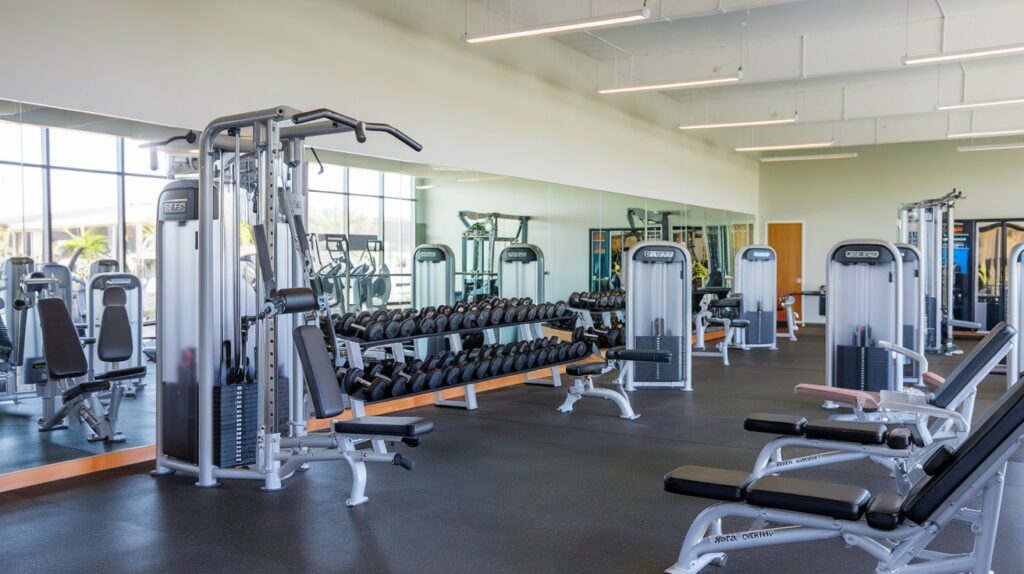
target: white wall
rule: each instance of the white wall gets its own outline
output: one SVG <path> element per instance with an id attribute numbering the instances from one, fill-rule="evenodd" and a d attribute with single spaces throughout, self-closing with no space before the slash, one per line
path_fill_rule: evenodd
<path id="1" fill-rule="evenodd" d="M 392 122 L 423 143 L 426 149 L 418 155 L 380 134 L 362 147 L 341 136 L 317 143 L 326 147 L 408 161 L 448 165 L 539 180 L 748 212 L 757 210 L 758 168 L 751 159 L 701 143 L 671 128 L 632 116 L 579 85 L 596 86 L 596 62 L 548 38 L 478 50 L 449 35 L 432 35 L 360 9 L 358 3 L 333 0 L 185 0 L 174 2 L 48 0 L 44 2 L 6 2 L 0 22 L 0 45 L 7 56 L 0 61 L 0 97 L 176 126 L 202 127 L 214 117 L 283 104 L 302 109 L 329 107 L 364 120 Z M 408 7 L 455 17 L 463 0 L 421 0 Z"/>
<path id="2" fill-rule="evenodd" d="M 764 222 L 774 220 L 803 220 L 805 227 L 804 286 L 812 291 L 825 282 L 825 262 L 829 249 L 841 239 L 868 238 L 895 241 L 897 211 L 900 203 L 941 196 L 955 188 L 963 190 L 966 198 L 956 205 L 956 217 L 966 219 L 1024 217 L 1024 150 L 958 153 L 952 141 L 853 148 L 859 155 L 858 159 L 773 163 L 761 164 L 760 227 L 764 234 Z M 815 301 L 808 300 L 804 306 L 808 321 L 821 321 Z"/>

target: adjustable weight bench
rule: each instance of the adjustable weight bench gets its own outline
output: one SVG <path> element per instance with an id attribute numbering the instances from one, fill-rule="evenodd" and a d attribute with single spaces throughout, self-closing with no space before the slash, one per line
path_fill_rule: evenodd
<path id="1" fill-rule="evenodd" d="M 607 349 L 604 363 L 572 364 L 566 367 L 566 374 L 576 377 L 573 384 L 567 391 L 567 396 L 563 404 L 556 409 L 560 412 L 569 413 L 573 411 L 573 405 L 583 397 L 594 397 L 613 401 L 619 409 L 621 418 L 633 420 L 641 416 L 634 412 L 629 397 L 623 389 L 623 383 L 634 362 L 670 363 L 673 355 L 669 352 L 661 350 L 641 350 L 627 349 L 621 346 Z M 604 384 L 612 388 L 597 387 L 592 377 L 609 373 L 618 369 L 618 374 L 612 382 Z"/>
<path id="2" fill-rule="evenodd" d="M 851 421 L 828 419 L 809 422 L 802 417 L 776 414 L 753 414 L 744 421 L 745 430 L 780 435 L 763 447 L 755 461 L 753 476 L 765 476 L 867 458 L 886 467 L 896 479 L 898 492 L 906 492 L 915 481 L 914 473 L 935 450 L 947 445 L 955 446 L 964 439 L 970 427 L 978 385 L 1013 347 L 1016 330 L 1005 323 L 1000 323 L 964 358 L 945 381 L 934 375 L 927 378 L 933 390 L 927 394 L 883 391 L 878 397 L 876 412 L 866 413 L 863 419 Z M 819 451 L 787 459 L 783 457 L 783 447 Z"/>
<path id="3" fill-rule="evenodd" d="M 860 549 L 878 561 L 877 572 L 922 574 L 966 572 L 986 573 L 990 571 L 998 523 L 1007 461 L 1024 445 L 1024 385 L 1019 382 L 999 400 L 981 424 L 956 449 L 948 445 L 935 451 L 922 466 L 926 476 L 905 497 L 887 492 L 874 495 L 861 487 L 774 476 L 753 477 L 744 472 L 695 466 L 678 467 L 664 478 L 664 489 L 671 493 L 720 500 L 697 516 L 685 536 L 677 562 L 666 571 L 676 574 L 695 574 L 710 564 L 724 565 L 727 551 L 796 542 L 841 538 L 849 546 Z M 968 525 L 975 542 L 970 552 L 954 554 L 928 549 L 932 542 L 955 521 Z M 723 531 L 723 519 L 742 518 L 775 526 L 742 531 Z M 980 506 L 972 506 L 980 497 Z"/>
<path id="4" fill-rule="evenodd" d="M 40 431 L 50 431 L 65 428 L 64 422 L 67 415 L 77 408 L 78 416 L 92 429 L 88 441 L 124 442 L 125 438 L 122 433 L 116 431 L 116 423 L 122 392 L 121 386 L 114 383 L 137 375 L 109 371 L 103 380 L 75 381 L 88 375 L 89 367 L 78 334 L 63 299 L 47 298 L 36 302 L 42 335 L 43 351 L 48 377 L 47 384 L 55 384 L 61 393 L 62 405 L 56 412 L 40 423 Z M 100 396 L 110 391 L 108 404 L 104 404 Z"/>
<path id="5" fill-rule="evenodd" d="M 342 458 L 349 464 L 353 475 L 352 488 L 345 505 L 352 507 L 368 502 L 365 491 L 367 481 L 366 462 L 387 462 L 411 471 L 415 462 L 396 453 L 387 452 L 386 443 L 401 442 L 411 447 L 419 446 L 422 436 L 433 430 L 432 421 L 416 417 L 363 416 L 345 420 L 332 421 L 331 432 L 326 436 L 308 436 L 295 439 L 282 439 L 282 445 L 296 449 L 307 449 L 311 447 L 331 447 L 337 450 L 336 456 L 331 457 L 311 455 L 311 459 Z M 316 419 L 331 419 L 340 415 L 345 409 L 342 393 L 321 330 L 314 325 L 298 326 L 294 331 L 294 342 L 303 370 L 310 399 Z M 372 443 L 372 449 L 357 448 L 368 442 Z"/>
<path id="6" fill-rule="evenodd" d="M 119 363 L 130 360 L 135 353 L 131 323 L 127 310 L 127 294 L 123 287 L 111 286 L 104 289 L 102 295 L 103 311 L 101 316 L 98 336 L 95 340 L 83 339 L 85 344 L 96 344 L 97 357 L 102 361 L 111 364 L 111 369 L 92 377 L 98 381 L 133 381 L 133 386 L 124 389 L 124 397 L 135 397 L 137 388 L 144 386 L 143 378 L 147 375 L 147 367 L 143 365 L 119 368 Z"/>

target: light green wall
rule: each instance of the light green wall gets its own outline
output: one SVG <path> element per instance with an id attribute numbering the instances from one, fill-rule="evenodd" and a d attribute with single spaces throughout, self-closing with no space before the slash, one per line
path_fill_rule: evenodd
<path id="1" fill-rule="evenodd" d="M 991 218 L 1024 217 L 1024 150 L 957 152 L 955 142 L 920 143 L 851 148 L 860 155 L 857 159 L 762 163 L 760 175 L 760 232 L 764 238 L 764 222 L 775 220 L 802 220 L 805 225 L 804 287 L 814 290 L 825 281 L 825 261 L 829 249 L 840 240 L 855 238 L 895 240 L 897 210 L 900 203 L 941 196 L 955 188 L 963 190 L 966 198 L 956 205 L 957 218 Z M 808 321 L 821 320 L 815 305 L 804 304 Z"/>

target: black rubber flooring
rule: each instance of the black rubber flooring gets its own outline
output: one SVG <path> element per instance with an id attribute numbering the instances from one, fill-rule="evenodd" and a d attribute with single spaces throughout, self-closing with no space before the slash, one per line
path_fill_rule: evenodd
<path id="1" fill-rule="evenodd" d="M 285 492 L 264 493 L 253 483 L 230 481 L 217 489 L 197 490 L 189 476 L 150 478 L 142 465 L 0 495 L 0 569 L 9 572 L 339 572 L 496 573 L 659 572 L 674 563 L 689 522 L 710 502 L 663 492 L 660 479 L 669 469 L 689 463 L 747 470 L 768 436 L 744 432 L 741 420 L 747 414 L 760 411 L 823 414 L 816 401 L 793 396 L 794 383 L 823 381 L 823 332 L 809 327 L 798 342 L 780 341 L 780 349 L 733 353 L 734 366 L 725 369 L 713 358 L 696 360 L 694 393 L 646 390 L 632 393 L 639 420 L 621 420 L 610 402 L 584 398 L 571 415 L 556 412 L 565 390 L 523 386 L 482 394 L 477 412 L 427 407 L 410 412 L 434 420 L 435 430 L 418 449 L 398 448 L 417 461 L 411 473 L 383 463 L 370 467 L 369 504 L 350 510 L 343 505 L 349 489 L 349 470 L 343 462 L 320 463 L 289 481 Z M 874 561 L 834 540 L 731 553 L 723 574 L 751 572 L 874 572 Z M 1024 552 L 1018 542 L 1024 523 L 1024 474 L 1015 462 L 1010 471 L 995 559 L 996 572 L 1019 572 Z M 809 477 L 860 484 L 872 490 L 892 488 L 880 468 L 863 462 L 803 473 Z M 981 411 L 988 407 L 1006 385 L 1001 377 L 992 377 L 983 385 Z M 943 543 L 948 549 L 963 548 L 969 537 L 954 531 Z M 954 363 L 937 357 L 932 370 L 947 374 Z"/>

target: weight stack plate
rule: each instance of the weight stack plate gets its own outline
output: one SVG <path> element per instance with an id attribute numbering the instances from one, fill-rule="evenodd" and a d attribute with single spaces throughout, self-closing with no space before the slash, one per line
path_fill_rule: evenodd
<path id="1" fill-rule="evenodd" d="M 686 366 L 683 354 L 683 338 L 676 336 L 636 336 L 635 341 L 635 349 L 646 350 L 666 350 L 672 354 L 672 363 L 660 363 L 638 362 L 634 363 L 634 382 L 683 382 L 683 375 Z"/>

